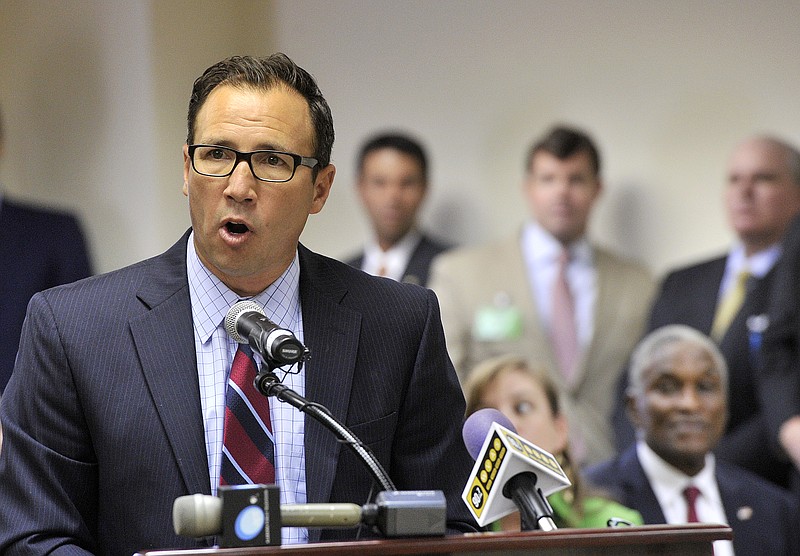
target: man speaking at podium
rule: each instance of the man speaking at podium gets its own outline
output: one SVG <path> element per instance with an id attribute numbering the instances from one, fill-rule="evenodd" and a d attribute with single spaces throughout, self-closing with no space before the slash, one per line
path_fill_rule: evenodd
<path id="1" fill-rule="evenodd" d="M 192 493 L 216 494 L 219 484 L 237 484 L 236 474 L 251 476 L 249 462 L 237 461 L 247 443 L 229 444 L 230 402 L 237 346 L 222 326 L 227 311 L 240 299 L 253 299 L 278 326 L 289 330 L 312 351 L 305 366 L 278 369 L 278 376 L 301 395 L 325 406 L 372 450 L 399 490 L 442 490 L 446 494 L 449 530 L 471 530 L 473 522 L 459 496 L 473 464 L 460 438 L 464 401 L 444 341 L 437 300 L 428 289 L 376 278 L 314 253 L 298 243 L 307 218 L 323 209 L 336 173 L 330 159 L 334 133 L 330 110 L 312 77 L 281 53 L 266 58 L 234 57 L 213 65 L 195 82 L 189 106 L 187 144 L 183 146 L 184 192 L 188 199 L 192 228 L 166 253 L 115 272 L 37 294 L 29 306 L 13 378 L 4 393 L 0 415 L 5 436 L 0 458 L 0 554 L 130 554 L 141 549 L 206 546 L 173 533 L 171 514 L 174 499 Z M 268 463 L 285 503 L 342 502 L 365 503 L 378 489 L 364 465 L 328 431 L 293 408 L 270 397 L 263 425 L 270 442 Z M 353 537 L 357 530 L 284 529 L 284 542 L 308 542 Z"/>

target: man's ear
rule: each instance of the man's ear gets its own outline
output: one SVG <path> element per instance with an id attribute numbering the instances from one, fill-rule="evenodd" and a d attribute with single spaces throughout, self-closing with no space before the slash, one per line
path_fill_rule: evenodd
<path id="1" fill-rule="evenodd" d="M 641 421 L 637 402 L 638 398 L 630 392 L 626 392 L 625 405 L 626 415 L 630 421 L 637 430 L 641 428 Z"/>
<path id="2" fill-rule="evenodd" d="M 331 190 L 336 170 L 334 164 L 329 164 L 324 168 L 320 169 L 315 178 L 313 196 L 310 214 L 315 214 L 320 212 L 324 206 Z"/>

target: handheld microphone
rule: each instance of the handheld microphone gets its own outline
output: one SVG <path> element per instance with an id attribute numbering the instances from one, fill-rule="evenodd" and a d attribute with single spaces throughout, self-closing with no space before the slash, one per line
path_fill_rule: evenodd
<path id="1" fill-rule="evenodd" d="M 225 317 L 225 328 L 227 332 L 236 342 L 248 344 L 266 360 L 279 366 L 297 363 L 307 358 L 309 351 L 295 336 L 290 330 L 282 328 L 267 318 L 262 307 L 250 299 L 238 302 L 231 307 Z"/>
<path id="2" fill-rule="evenodd" d="M 362 524 L 376 527 L 383 536 L 388 537 L 444 535 L 446 530 L 446 501 L 442 491 L 383 491 L 378 494 L 374 503 L 361 506 L 350 503 L 289 504 L 271 507 L 267 500 L 276 500 L 279 495 L 274 485 L 246 485 L 238 487 L 220 487 L 220 497 L 198 494 L 177 497 L 173 504 L 173 526 L 177 535 L 197 538 L 222 534 L 221 546 L 244 546 L 240 542 L 244 528 L 240 524 L 247 522 L 254 508 L 261 510 L 260 527 L 290 527 L 348 528 Z M 253 536 L 260 540 L 265 534 L 257 526 L 258 534 Z M 273 530 L 272 538 L 280 542 L 280 535 Z"/>
<path id="3" fill-rule="evenodd" d="M 461 497 L 480 526 L 493 522 L 516 510 L 520 511 L 523 530 L 556 530 L 551 509 L 545 497 L 572 484 L 553 455 L 529 442 L 517 434 L 507 417 L 495 409 L 486 408 L 473 413 L 465 422 L 462 433 L 468 451 L 476 461 Z"/>

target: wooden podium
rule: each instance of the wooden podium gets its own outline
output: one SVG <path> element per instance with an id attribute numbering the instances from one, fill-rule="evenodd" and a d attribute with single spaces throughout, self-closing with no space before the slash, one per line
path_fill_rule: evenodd
<path id="1" fill-rule="evenodd" d="M 319 556 L 382 556 L 430 554 L 475 556 L 512 555 L 554 556 L 568 554 L 572 556 L 601 555 L 679 555 L 684 556 L 713 555 L 712 542 L 716 540 L 731 540 L 733 535 L 729 526 L 715 524 L 692 524 L 688 525 L 655 525 L 594 529 L 563 529 L 547 532 L 539 531 L 512 533 L 475 533 L 455 536 L 407 539 L 388 539 L 266 547 L 191 550 L 167 550 L 140 552 L 135 556 L 269 556 L 273 555 L 302 556 L 312 555 Z"/>

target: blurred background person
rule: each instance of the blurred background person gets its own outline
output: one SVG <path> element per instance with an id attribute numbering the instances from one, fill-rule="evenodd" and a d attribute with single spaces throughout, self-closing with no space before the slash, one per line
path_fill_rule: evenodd
<path id="1" fill-rule="evenodd" d="M 733 541 L 714 541 L 714 555 L 800 555 L 798 506 L 788 492 L 741 467 L 715 457 L 713 451 L 724 433 L 728 402 L 728 373 L 725 359 L 714 342 L 702 333 L 686 325 L 668 325 L 654 331 L 644 338 L 634 352 L 629 370 L 627 409 L 637 432 L 637 442 L 616 458 L 587 469 L 586 476 L 595 484 L 607 489 L 624 504 L 639 511 L 647 524 L 701 522 L 729 524 L 733 532 Z"/>
<path id="2" fill-rule="evenodd" d="M 347 263 L 373 275 L 389 277 L 395 280 L 423 285 L 427 284 L 430 264 L 433 258 L 449 247 L 419 229 L 418 214 L 428 190 L 428 171 L 427 156 L 421 144 L 407 135 L 396 133 L 385 133 L 373 137 L 362 146 L 358 161 L 358 193 L 371 224 L 373 233 L 362 253 L 347 259 Z"/>
<path id="3" fill-rule="evenodd" d="M 766 414 L 770 408 L 759 401 L 759 336 L 766 326 L 765 315 L 774 282 L 776 264 L 782 256 L 781 242 L 793 217 L 800 212 L 800 153 L 791 145 L 775 137 L 758 136 L 749 138 L 736 146 L 728 161 L 724 203 L 729 224 L 737 238 L 726 254 L 668 273 L 651 310 L 648 332 L 669 324 L 686 324 L 710 336 L 717 342 L 728 366 L 728 391 L 735 394 L 729 399 L 726 431 L 715 449 L 716 455 L 753 471 L 781 486 L 788 487 L 791 465 L 770 448 Z M 625 395 L 620 395 L 615 416 L 619 450 L 634 442 L 633 428 L 625 416 Z"/>
<path id="4" fill-rule="evenodd" d="M 92 272 L 87 244 L 77 218 L 71 214 L 42 208 L 10 199 L 4 193 L 0 183 L 0 393 L 4 390 L 13 370 L 22 327 L 28 302 L 35 293 L 54 286 L 70 282 L 89 276 Z M 1 113 L 0 116 L 0 162 L 3 156 L 5 139 Z"/>
<path id="5" fill-rule="evenodd" d="M 615 401 L 615 389 L 621 372 L 637 339 L 641 336 L 654 287 L 652 277 L 645 268 L 589 241 L 587 234 L 590 216 L 602 191 L 600 154 L 591 138 L 581 130 L 557 126 L 533 143 L 526 158 L 524 188 L 531 216 L 517 235 L 490 245 L 453 250 L 437 257 L 433 264 L 430 285 L 439 296 L 448 349 L 462 382 L 478 361 L 512 352 L 545 363 L 562 396 L 562 411 L 570 423 L 572 455 L 578 465 L 597 462 L 614 454 L 611 419 Z"/>
<path id="6" fill-rule="evenodd" d="M 519 435 L 556 457 L 572 484 L 566 489 L 550 495 L 548 499 L 554 512 L 554 521 L 558 527 L 600 528 L 606 527 L 610 518 L 623 519 L 634 524 L 642 524 L 642 519 L 639 513 L 612 501 L 587 487 L 570 458 L 568 445 L 569 429 L 567 421 L 559 408 L 559 394 L 554 383 L 544 369 L 529 365 L 524 358 L 508 355 L 490 359 L 478 365 L 470 374 L 464 386 L 467 403 L 467 416 L 483 408 L 495 408 L 509 418 Z M 516 512 L 501 519 L 493 527 L 498 530 L 520 530 L 520 514 Z"/>
<path id="7" fill-rule="evenodd" d="M 763 366 L 760 376 L 762 404 L 770 409 L 766 413 L 769 429 L 769 438 L 774 449 L 792 464 L 792 476 L 789 487 L 800 501 L 800 217 L 796 217 L 787 233 L 784 243 L 784 255 L 776 270 L 775 282 L 770 300 L 768 315 L 768 325 L 764 333 L 761 353 Z"/>

